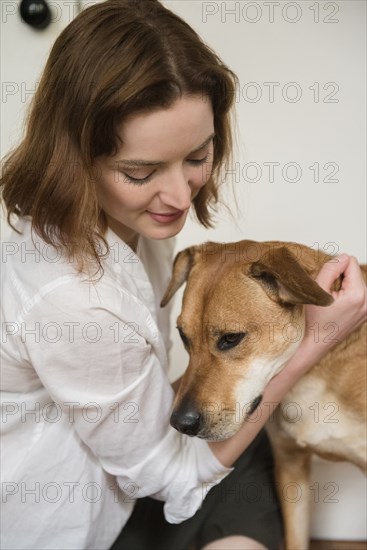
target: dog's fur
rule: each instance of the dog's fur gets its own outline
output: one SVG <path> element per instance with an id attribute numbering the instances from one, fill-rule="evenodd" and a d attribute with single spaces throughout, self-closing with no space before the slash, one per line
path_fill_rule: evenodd
<path id="1" fill-rule="evenodd" d="M 314 280 L 322 265 L 332 257 L 297 243 L 241 241 L 229 244 L 207 243 L 185 249 L 176 256 L 172 278 L 160 305 L 165 305 L 180 286 L 187 280 L 182 309 L 177 324 L 190 358 L 175 399 L 171 423 L 178 431 L 210 440 L 221 440 L 232 436 L 249 414 L 256 410 L 268 381 L 280 371 L 299 345 L 304 333 L 304 303 L 328 307 L 334 300 Z M 303 550 L 308 547 L 309 485 L 310 456 L 314 453 L 326 459 L 349 461 L 366 470 L 366 323 L 345 340 L 336 344 L 326 357 L 303 377 L 286 396 L 267 424 L 273 446 L 276 466 L 276 478 L 285 523 L 286 549 Z M 335 322 L 326 327 L 330 339 L 338 339 L 338 328 Z M 290 495 L 287 488 L 296 488 L 296 495 Z M 340 277 L 333 289 L 338 290 L 342 281 Z M 366 280 L 367 266 L 360 266 Z M 315 340 L 319 337 L 318 327 L 314 326 Z"/>

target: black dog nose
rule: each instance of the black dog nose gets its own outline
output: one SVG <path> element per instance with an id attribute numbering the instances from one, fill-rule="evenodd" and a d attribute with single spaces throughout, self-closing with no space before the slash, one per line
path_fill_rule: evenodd
<path id="1" fill-rule="evenodd" d="M 170 425 L 180 432 L 190 436 L 194 436 L 198 434 L 201 428 L 202 424 L 202 416 L 197 409 L 195 405 L 192 401 L 188 399 L 184 399 L 179 407 L 173 412 L 170 419 Z"/>

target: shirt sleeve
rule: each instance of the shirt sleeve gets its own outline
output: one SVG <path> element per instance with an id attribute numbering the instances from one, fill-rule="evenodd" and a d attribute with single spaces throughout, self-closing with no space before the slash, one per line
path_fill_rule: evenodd
<path id="1" fill-rule="evenodd" d="M 121 490 L 134 497 L 150 496 L 165 501 L 164 510 L 167 522 L 178 523 L 192 516 L 200 506 L 209 489 L 232 471 L 218 461 L 205 441 L 180 434 L 168 424 L 173 398 L 173 392 L 162 364 L 164 358 L 159 349 L 159 334 L 154 332 L 154 322 L 147 307 L 132 294 L 116 288 L 101 285 L 96 293 L 91 286 L 73 281 L 61 285 L 39 298 L 24 318 L 23 345 L 24 359 L 30 362 L 53 400 L 58 404 L 69 419 L 81 439 L 97 457 L 103 469 L 116 477 Z"/>

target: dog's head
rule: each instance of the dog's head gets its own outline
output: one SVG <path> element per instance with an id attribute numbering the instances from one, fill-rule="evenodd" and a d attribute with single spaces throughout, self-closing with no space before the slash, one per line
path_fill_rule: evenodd
<path id="1" fill-rule="evenodd" d="M 177 327 L 190 359 L 175 399 L 171 420 L 172 426 L 183 433 L 211 440 L 226 439 L 235 433 L 249 414 L 260 404 L 265 386 L 274 375 L 278 373 L 299 345 L 304 333 L 303 304 L 328 306 L 334 299 L 312 279 L 319 267 L 313 257 L 316 252 L 304 246 L 291 243 L 241 241 L 233 244 L 206 243 L 185 249 L 176 256 L 171 280 L 161 303 L 163 307 L 183 283 L 187 281 L 183 297 L 182 311 L 177 320 Z"/>

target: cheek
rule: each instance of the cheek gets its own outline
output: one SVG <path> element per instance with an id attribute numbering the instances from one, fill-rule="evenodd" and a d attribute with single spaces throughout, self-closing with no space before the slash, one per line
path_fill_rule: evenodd
<path id="1" fill-rule="evenodd" d="M 121 208 L 122 205 L 127 209 L 138 209 L 145 206 L 151 199 L 151 192 L 146 187 L 138 188 L 126 182 L 124 175 L 116 173 L 115 175 L 113 174 L 106 178 L 106 177 L 97 184 L 97 194 L 101 204 L 104 205 L 108 204 L 111 207 L 116 207 Z"/>
<path id="2" fill-rule="evenodd" d="M 122 196 L 121 189 L 121 185 L 118 185 L 114 180 L 113 174 L 111 177 L 106 177 L 99 181 L 97 185 L 97 194 L 100 204 L 103 206 L 116 204 L 116 202 L 120 202 Z"/>
<path id="3" fill-rule="evenodd" d="M 197 191 L 197 192 L 207 183 L 210 178 L 212 171 L 212 163 L 207 163 L 207 164 L 203 166 L 200 170 L 196 170 L 192 175 L 190 179 L 190 185 L 192 189 Z"/>

